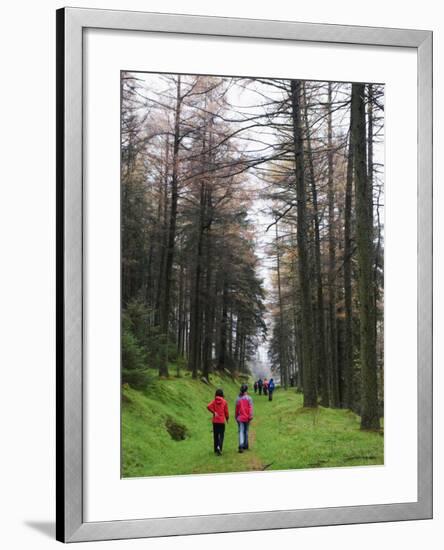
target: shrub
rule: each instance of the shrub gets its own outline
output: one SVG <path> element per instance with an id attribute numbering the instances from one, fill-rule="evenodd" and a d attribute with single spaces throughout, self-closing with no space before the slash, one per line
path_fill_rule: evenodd
<path id="1" fill-rule="evenodd" d="M 188 433 L 186 426 L 175 421 L 171 417 L 167 417 L 165 424 L 166 428 L 169 434 L 172 439 L 178 441 L 183 440 L 187 437 Z"/>
<path id="2" fill-rule="evenodd" d="M 136 338 L 128 328 L 124 328 L 122 332 L 122 384 L 126 383 L 137 389 L 142 389 L 146 388 L 150 381 L 150 377 L 148 371 L 145 352 L 138 342 Z"/>

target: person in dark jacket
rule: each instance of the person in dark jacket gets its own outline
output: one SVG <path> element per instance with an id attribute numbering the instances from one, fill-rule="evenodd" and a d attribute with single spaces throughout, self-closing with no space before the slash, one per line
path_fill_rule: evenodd
<path id="1" fill-rule="evenodd" d="M 272 401 L 273 393 L 275 389 L 275 384 L 273 378 L 271 378 L 268 384 L 268 391 L 269 401 Z"/>
<path id="2" fill-rule="evenodd" d="M 235 405 L 235 417 L 238 424 L 239 446 L 239 453 L 241 453 L 249 448 L 248 437 L 249 424 L 253 418 L 253 400 L 247 392 L 248 388 L 247 384 L 243 384 L 240 389 L 240 392 Z"/>
<path id="3" fill-rule="evenodd" d="M 258 381 L 255 381 L 254 384 L 254 393 L 257 393 L 258 387 Z"/>
<path id="4" fill-rule="evenodd" d="M 263 380 L 260 378 L 259 377 L 258 384 L 259 395 L 262 395 L 263 384 Z"/>
<path id="5" fill-rule="evenodd" d="M 213 425 L 213 431 L 214 451 L 217 455 L 221 455 L 223 447 L 225 428 L 225 422 L 228 423 L 229 417 L 228 405 L 224 397 L 223 389 L 217 389 L 215 393 L 215 399 L 208 404 L 207 408 L 213 415 L 212 421 Z"/>

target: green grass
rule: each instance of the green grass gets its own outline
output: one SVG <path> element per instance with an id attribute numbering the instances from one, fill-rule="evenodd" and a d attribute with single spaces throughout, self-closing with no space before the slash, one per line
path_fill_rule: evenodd
<path id="1" fill-rule="evenodd" d="M 383 464 L 383 438 L 380 433 L 359 431 L 359 417 L 350 411 L 335 409 L 320 408 L 316 410 L 302 408 L 302 396 L 293 390 L 276 389 L 272 403 L 264 396 L 253 395 L 255 410 L 254 419 L 250 427 L 250 450 L 240 455 L 237 451 L 237 426 L 233 416 L 234 406 L 240 383 L 229 378 L 211 375 L 211 386 L 187 376 L 162 380 L 156 379 L 144 393 L 128 387 L 123 387 L 122 410 L 122 477 L 133 477 L 260 470 L 279 470 L 301 468 L 332 467 Z M 225 433 L 224 454 L 220 457 L 213 454 L 211 415 L 206 409 L 217 387 L 222 387 L 229 405 L 231 417 Z M 172 439 L 167 428 L 172 423 L 182 424 L 186 430 L 186 439 L 178 441 Z"/>

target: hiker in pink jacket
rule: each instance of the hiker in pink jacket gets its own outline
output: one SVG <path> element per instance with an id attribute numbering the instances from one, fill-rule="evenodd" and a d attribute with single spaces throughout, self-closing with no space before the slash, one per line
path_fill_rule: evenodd
<path id="1" fill-rule="evenodd" d="M 239 446 L 239 453 L 241 453 L 249 448 L 248 435 L 249 424 L 253 418 L 253 400 L 247 392 L 248 388 L 247 384 L 243 384 L 240 389 L 240 393 L 236 401 L 235 410 L 235 417 L 238 424 Z"/>

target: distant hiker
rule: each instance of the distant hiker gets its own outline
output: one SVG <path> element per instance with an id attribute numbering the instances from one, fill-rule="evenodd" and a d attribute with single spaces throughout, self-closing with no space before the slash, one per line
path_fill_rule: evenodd
<path id="1" fill-rule="evenodd" d="M 258 383 L 258 387 L 259 395 L 262 395 L 263 385 L 263 380 L 260 378 L 259 377 Z"/>
<path id="2" fill-rule="evenodd" d="M 247 394 L 248 387 L 246 384 L 242 384 L 238 398 L 236 399 L 235 410 L 235 417 L 238 424 L 239 448 L 239 453 L 241 453 L 249 448 L 248 435 L 249 424 L 253 418 L 253 399 Z"/>
<path id="3" fill-rule="evenodd" d="M 228 424 L 229 416 L 228 405 L 224 397 L 223 389 L 217 389 L 215 393 L 215 399 L 206 406 L 208 410 L 214 414 L 212 419 L 213 427 L 214 451 L 218 456 L 222 454 L 223 445 L 225 429 L 225 420 Z"/>
<path id="4" fill-rule="evenodd" d="M 267 395 L 268 391 L 268 385 L 269 383 L 266 377 L 263 382 L 263 389 L 264 395 Z"/>
<path id="5" fill-rule="evenodd" d="M 254 392 L 257 393 L 258 387 L 258 381 L 255 381 L 254 384 Z"/>
<path id="6" fill-rule="evenodd" d="M 268 384 L 268 391 L 269 401 L 273 401 L 272 400 L 273 393 L 275 389 L 275 384 L 273 378 L 271 378 Z"/>

